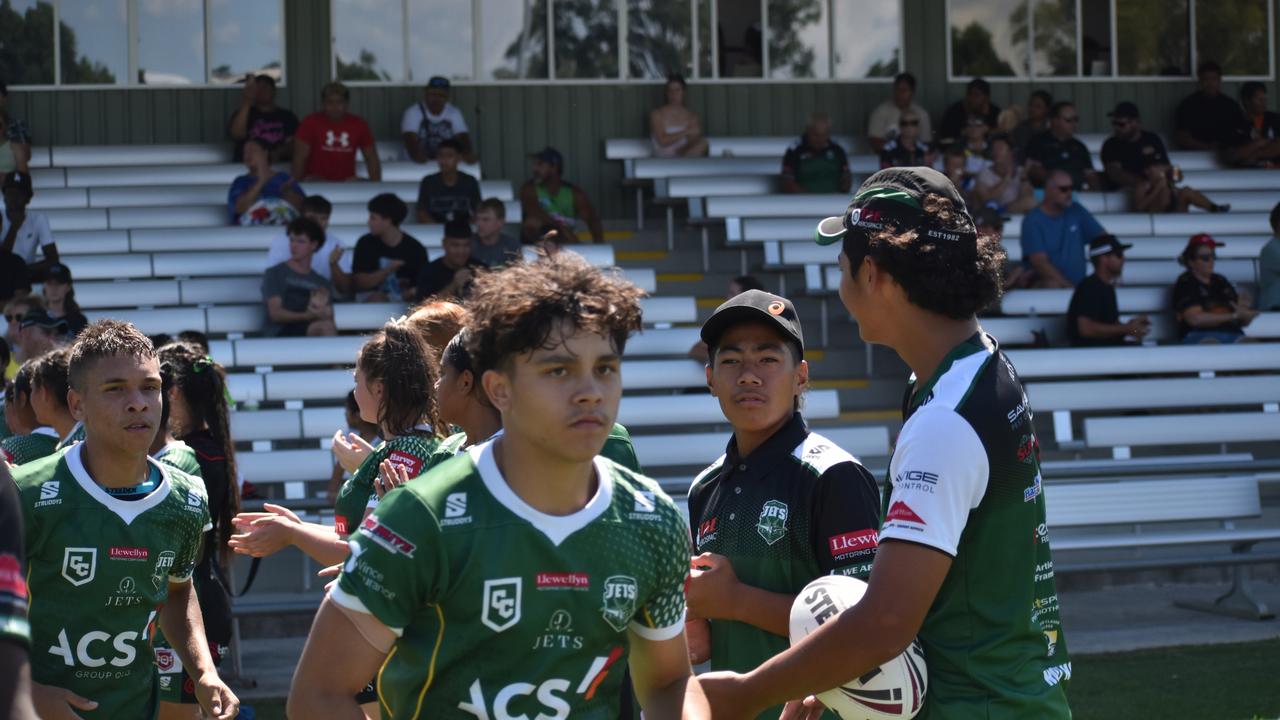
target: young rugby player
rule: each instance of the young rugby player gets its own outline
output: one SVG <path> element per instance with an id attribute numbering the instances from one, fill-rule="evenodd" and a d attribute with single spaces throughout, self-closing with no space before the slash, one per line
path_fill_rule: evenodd
<path id="1" fill-rule="evenodd" d="M 124 718 L 152 718 L 157 710 L 159 683 L 148 635 L 156 619 L 194 680 L 194 692 L 207 716 L 233 718 L 239 709 L 236 697 L 219 678 L 210 656 L 191 578 L 203 532 L 210 525 L 206 494 L 198 481 L 146 456 L 159 425 L 162 380 L 152 342 L 129 324 L 107 320 L 88 326 L 70 349 L 68 407 L 85 428 L 85 441 L 13 471 L 22 506 L 31 604 L 33 698 L 43 717 Z"/>
<path id="2" fill-rule="evenodd" d="M 74 417 L 67 403 L 69 347 L 62 347 L 48 352 L 35 359 L 32 371 L 32 391 L 31 399 L 37 418 L 42 425 L 52 427 L 58 432 L 59 440 L 55 449 L 60 450 L 84 439 L 83 423 Z"/>
<path id="3" fill-rule="evenodd" d="M 21 513 L 17 491 L 5 463 L 0 462 L 0 716 L 9 720 L 37 720 L 31 697 L 31 685 L 29 655 L 31 648 L 31 636 L 27 613 L 28 593 L 24 570 L 25 566 Z"/>
<path id="4" fill-rule="evenodd" d="M 214 666 L 220 665 L 228 650 L 232 634 L 231 590 L 226 579 L 232 519 L 239 507 L 234 445 L 231 437 L 225 373 L 200 347 L 188 342 L 175 342 L 161 347 L 158 352 L 162 373 L 169 375 L 170 387 L 165 390 L 171 431 L 177 438 L 164 455 L 152 455 L 163 463 L 171 457 L 180 458 L 172 463 L 181 469 L 195 462 L 195 477 L 201 478 L 206 490 L 213 526 L 206 534 L 193 577 Z M 192 692 L 196 680 L 180 662 L 161 633 L 156 634 L 156 658 L 161 677 L 161 720 L 178 720 L 197 717 L 197 699 Z"/>
<path id="5" fill-rule="evenodd" d="M 825 219 L 818 227 L 819 244 L 842 242 L 840 298 L 857 321 L 862 340 L 892 347 L 913 371 L 904 400 L 904 424 L 891 459 L 878 552 L 863 599 L 793 647 L 746 674 L 718 673 L 703 678 L 715 713 L 726 718 L 741 718 L 777 703 L 833 688 L 894 658 L 918 636 L 928 665 L 928 695 L 916 720 L 1071 718 L 1063 686 L 1071 673 L 1054 584 L 1036 435 L 1027 399 L 1014 368 L 993 338 L 982 331 L 975 314 L 1000 296 L 1003 251 L 996 237 L 977 234 L 960 195 L 945 176 L 928 168 L 895 168 L 874 173 L 863 185 L 843 216 Z M 807 700 L 809 713 L 821 707 Z"/>
<path id="6" fill-rule="evenodd" d="M 723 303 L 703 325 L 701 336 L 708 350 L 707 383 L 734 431 L 724 455 L 696 477 L 687 500 L 696 552 L 688 592 L 690 617 L 710 619 L 710 648 L 694 647 L 694 662 L 707 660 L 698 653 L 709 649 L 712 669 L 747 671 L 788 647 L 790 609 L 796 596 L 813 578 L 834 573 L 866 578 L 874 559 L 879 521 L 878 489 L 873 477 L 855 458 L 822 435 L 808 430 L 799 406 L 809 380 L 802 331 L 795 309 L 788 299 L 759 290 L 748 290 Z M 696 618 L 689 637 L 706 637 Z M 781 706 L 759 715 L 777 719 Z"/>
<path id="7" fill-rule="evenodd" d="M 351 538 L 351 558 L 319 611 L 295 675 L 287 707 L 290 718 L 358 718 L 352 695 L 376 671 L 383 717 L 616 717 L 622 676 L 618 663 L 629 650 L 636 695 L 650 718 L 704 717 L 708 711 L 689 665 L 684 634 L 684 588 L 689 554 L 687 531 L 676 507 L 654 483 L 598 455 L 613 424 L 621 395 L 620 359 L 627 336 L 640 325 L 639 289 L 568 254 L 555 261 L 515 265 L 479 278 L 471 295 L 468 350 L 487 396 L 502 416 L 504 433 L 389 493 Z"/>
<path id="8" fill-rule="evenodd" d="M 53 454 L 59 441 L 59 436 L 54 428 L 40 423 L 34 409 L 32 381 L 32 375 L 36 361 L 28 360 L 22 364 L 17 373 L 6 388 L 5 416 L 7 425 L 14 433 L 0 442 L 0 455 L 6 463 L 17 466 Z"/>

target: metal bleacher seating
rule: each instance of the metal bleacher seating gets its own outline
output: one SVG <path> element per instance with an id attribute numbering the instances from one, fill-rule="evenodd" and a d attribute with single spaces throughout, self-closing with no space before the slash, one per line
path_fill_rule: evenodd
<path id="1" fill-rule="evenodd" d="M 104 186 L 57 188 L 42 189 L 35 196 L 30 206 L 32 210 L 42 211 L 85 208 L 184 207 L 219 204 L 225 206 L 229 184 L 180 184 L 166 187 L 138 186 Z M 418 182 L 379 182 L 359 183 L 308 182 L 303 184 L 304 191 L 312 195 L 321 195 L 333 203 L 363 203 L 376 194 L 391 192 L 411 204 L 418 198 Z M 480 183 L 480 197 L 509 201 L 514 199 L 511 182 L 499 180 L 485 180 Z"/>

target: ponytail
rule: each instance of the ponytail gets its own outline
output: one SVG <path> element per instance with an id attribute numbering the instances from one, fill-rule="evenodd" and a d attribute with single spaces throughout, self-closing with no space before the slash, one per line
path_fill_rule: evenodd
<path id="1" fill-rule="evenodd" d="M 390 322 L 370 338 L 361 349 L 357 364 L 368 381 L 381 381 L 384 387 L 377 419 L 379 429 L 390 436 L 410 434 L 416 425 L 425 421 L 439 438 L 441 431 L 441 423 L 434 387 L 439 374 L 436 358 L 419 332 L 407 322 Z"/>

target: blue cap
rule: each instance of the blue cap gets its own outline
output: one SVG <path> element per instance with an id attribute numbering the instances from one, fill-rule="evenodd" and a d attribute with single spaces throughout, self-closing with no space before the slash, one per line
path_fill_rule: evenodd
<path id="1" fill-rule="evenodd" d="M 451 83 L 446 77 L 440 76 L 433 76 L 428 81 L 426 87 L 430 90 L 441 90 L 447 93 L 451 87 Z"/>
<path id="2" fill-rule="evenodd" d="M 534 160 L 542 161 L 555 166 L 560 169 L 563 169 L 563 157 L 559 151 L 549 146 L 547 146 L 538 152 L 531 155 Z"/>

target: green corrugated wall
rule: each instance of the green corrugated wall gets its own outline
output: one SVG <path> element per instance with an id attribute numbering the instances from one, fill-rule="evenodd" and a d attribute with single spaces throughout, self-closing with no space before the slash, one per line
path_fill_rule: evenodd
<path id="1" fill-rule="evenodd" d="M 646 135 L 647 111 L 661 99 L 660 85 L 631 83 L 607 85 L 488 85 L 455 87 L 454 99 L 472 124 L 486 177 L 518 180 L 528 173 L 528 154 L 550 143 L 566 155 L 566 177 L 584 187 L 607 217 L 631 216 L 633 195 L 621 188 L 621 163 L 602 161 L 604 138 Z M 28 91 L 12 90 L 11 113 L 27 120 L 39 145 L 182 143 L 208 142 L 224 137 L 225 122 L 238 103 L 238 89 L 169 89 Z M 830 113 L 837 133 L 862 134 L 868 112 L 888 94 L 888 85 L 787 82 L 755 84 L 699 83 L 690 88 L 689 103 L 702 115 L 704 131 L 711 135 L 759 135 L 798 134 L 812 110 Z M 281 87 L 280 102 L 302 115 L 311 110 L 330 71 L 330 24 L 327 1 L 285 0 L 288 87 Z M 1082 116 L 1081 132 L 1107 131 L 1106 112 L 1123 98 L 1139 103 L 1149 128 L 1168 133 L 1175 104 L 1194 87 L 1191 82 L 1116 82 L 1037 82 L 1058 98 L 1073 98 Z M 945 17 L 942 0 L 904 0 L 906 62 L 919 81 L 918 100 L 939 120 L 945 106 L 963 94 L 963 84 L 946 82 Z M 352 110 L 367 117 L 379 139 L 396 139 L 401 111 L 420 96 L 417 87 L 354 87 Z M 993 98 L 1000 106 L 1025 101 L 1032 83 L 993 83 Z"/>

